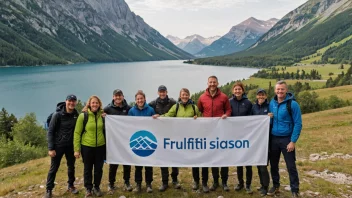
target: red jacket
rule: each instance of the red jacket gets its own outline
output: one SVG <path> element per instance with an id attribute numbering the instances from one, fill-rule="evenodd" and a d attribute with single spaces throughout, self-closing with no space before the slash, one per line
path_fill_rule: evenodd
<path id="1" fill-rule="evenodd" d="M 202 94 L 199 99 L 197 105 L 199 109 L 202 113 L 204 118 L 205 117 L 220 117 L 225 114 L 228 116 L 231 116 L 231 108 L 228 97 L 218 89 L 214 97 L 211 96 L 208 89 L 206 89 L 205 93 Z"/>

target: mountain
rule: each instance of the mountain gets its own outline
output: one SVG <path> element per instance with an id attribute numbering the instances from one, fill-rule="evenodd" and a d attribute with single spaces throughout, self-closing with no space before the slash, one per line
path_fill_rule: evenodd
<path id="1" fill-rule="evenodd" d="M 173 59 L 187 59 L 193 56 L 179 49 L 157 31 L 151 27 L 139 16 L 132 12 L 124 0 L 77 0 L 73 1 L 41 0 L 14 0 L 12 1 L 0 1 L 0 51 L 2 55 L 0 58 L 0 65 L 31 65 L 54 64 L 63 64 L 79 62 L 108 62 L 131 61 L 143 61 Z"/>
<path id="2" fill-rule="evenodd" d="M 157 147 L 157 143 L 152 140 L 149 138 L 145 136 L 146 137 L 139 136 L 141 137 L 139 137 L 135 139 L 130 142 L 130 146 L 132 150 L 155 150 Z"/>
<path id="3" fill-rule="evenodd" d="M 334 43 L 345 41 L 341 46 L 330 47 L 326 51 L 315 63 L 344 63 L 352 61 L 352 52 L 351 41 L 347 40 L 352 34 L 352 0 L 310 0 L 305 3 L 286 15 L 272 28 L 266 33 L 249 49 L 245 51 L 239 52 L 229 55 L 204 59 L 197 59 L 194 63 L 201 64 L 235 65 L 242 66 L 267 67 L 275 65 L 291 65 L 305 59 L 319 50 Z"/>
<path id="4" fill-rule="evenodd" d="M 166 38 L 170 40 L 170 41 L 181 49 L 191 54 L 195 54 L 202 50 L 205 47 L 210 45 L 211 43 L 220 38 L 220 36 L 215 36 L 207 38 L 205 38 L 199 35 L 195 34 L 194 35 L 188 36 L 183 39 L 181 39 L 177 37 L 169 35 Z"/>
<path id="5" fill-rule="evenodd" d="M 237 25 L 232 27 L 228 33 L 220 38 L 214 42 L 209 46 L 203 49 L 196 54 L 197 57 L 202 57 L 217 56 L 229 54 L 247 49 L 247 48 L 256 43 L 259 38 L 270 29 L 274 26 L 278 19 L 273 18 L 266 21 L 259 20 L 252 17 L 248 19 Z"/>

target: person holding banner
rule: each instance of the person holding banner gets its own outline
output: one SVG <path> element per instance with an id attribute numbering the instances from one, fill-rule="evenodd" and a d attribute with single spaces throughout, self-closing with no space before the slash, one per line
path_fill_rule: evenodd
<path id="1" fill-rule="evenodd" d="M 257 100 L 256 101 L 252 108 L 252 115 L 268 115 L 269 111 L 269 104 L 267 100 L 267 95 L 265 90 L 263 89 L 258 89 L 256 95 Z M 267 167 L 267 165 L 263 166 L 257 166 L 259 178 L 260 178 L 260 182 L 261 186 L 260 191 L 261 196 L 266 196 L 267 194 L 270 181 L 269 173 Z"/>
<path id="2" fill-rule="evenodd" d="M 176 104 L 176 102 L 173 98 L 169 98 L 167 94 L 167 90 L 166 86 L 162 85 L 161 84 L 158 88 L 158 93 L 159 97 L 148 104 L 154 109 L 154 110 L 156 114 L 161 115 L 165 114 L 166 113 L 170 110 L 172 106 Z M 168 188 L 169 172 L 169 168 L 167 167 L 161 167 L 162 183 L 162 184 L 159 189 L 159 191 L 163 192 L 164 191 Z M 172 167 L 172 171 L 171 175 L 173 184 L 175 189 L 179 189 L 182 187 L 181 186 L 178 182 L 177 177 L 179 173 L 178 168 L 176 167 Z"/>
<path id="3" fill-rule="evenodd" d="M 220 117 L 224 119 L 231 115 L 231 108 L 228 97 L 223 93 L 221 91 L 218 87 L 219 84 L 216 76 L 210 76 L 207 83 L 208 87 L 204 93 L 200 97 L 197 105 L 204 118 L 205 117 Z M 221 167 L 221 176 L 223 188 L 225 191 L 229 191 L 229 187 L 227 185 L 229 167 Z M 213 184 L 209 190 L 215 191 L 219 184 L 219 167 L 212 167 L 213 180 L 214 180 Z M 202 168 L 202 175 L 203 191 L 207 193 L 209 189 L 207 185 L 208 179 L 208 168 Z M 194 178 L 199 178 L 199 172 L 196 168 L 195 171 L 192 171 Z M 195 184 L 194 187 L 197 187 L 199 185 L 199 181 L 195 180 Z"/>
<path id="4" fill-rule="evenodd" d="M 140 89 L 135 95 L 135 102 L 136 102 L 135 106 L 130 109 L 128 113 L 129 116 L 153 116 L 155 113 L 154 109 L 147 104 L 145 94 Z M 146 165 L 145 170 L 145 179 L 148 193 L 152 193 L 152 186 L 151 184 L 153 180 L 153 167 L 147 167 Z M 135 169 L 135 177 L 136 187 L 133 192 L 141 192 L 142 174 L 142 172 L 143 166 L 136 166 Z"/>
<path id="5" fill-rule="evenodd" d="M 123 92 L 119 89 L 117 89 L 113 91 L 113 99 L 111 103 L 104 108 L 104 113 L 108 115 L 117 115 L 126 116 L 131 108 L 127 103 L 127 102 L 124 98 Z M 110 164 L 109 167 L 109 177 L 108 194 L 113 195 L 114 191 L 116 188 L 114 184 L 116 180 L 116 175 L 119 164 Z M 132 191 L 132 187 L 130 183 L 130 179 L 131 167 L 130 165 L 123 165 L 123 178 L 125 183 L 123 188 L 127 191 Z"/>
<path id="6" fill-rule="evenodd" d="M 276 96 L 270 101 L 269 109 L 273 116 L 272 119 L 272 128 L 271 133 L 272 137 L 270 145 L 270 156 L 271 174 L 273 182 L 273 187 L 268 191 L 268 195 L 272 196 L 279 192 L 280 183 L 279 166 L 280 156 L 282 152 L 285 160 L 289 175 L 291 192 L 292 192 L 292 197 L 299 197 L 299 179 L 295 161 L 296 161 L 295 149 L 295 145 L 300 135 L 302 128 L 302 121 L 301 112 L 299 104 L 295 101 L 292 93 L 288 93 L 288 89 L 287 85 L 285 81 L 278 81 L 275 87 L 275 92 Z"/>
<path id="7" fill-rule="evenodd" d="M 103 111 L 102 108 L 102 103 L 99 97 L 94 95 L 90 97 L 78 118 L 76 124 L 74 132 L 74 154 L 77 159 L 82 155 L 84 166 L 84 185 L 86 189 L 86 193 L 85 197 L 91 197 L 93 192 L 96 196 L 101 197 L 102 195 L 100 188 L 101 181 L 103 173 L 103 169 L 104 161 L 106 157 L 106 152 L 104 126 L 104 119 L 102 116 Z M 93 176 L 92 171 L 94 166 L 94 189 L 92 184 Z"/>
<path id="8" fill-rule="evenodd" d="M 167 113 L 162 115 L 164 117 L 192 117 L 195 119 L 201 116 L 201 114 L 198 108 L 190 98 L 190 91 L 186 88 L 182 88 L 180 91 L 179 99 L 177 103 L 178 104 L 173 105 L 171 108 Z M 195 181 L 199 181 L 199 168 L 192 168 L 192 172 L 198 172 L 198 179 L 196 175 L 197 174 L 193 174 L 193 178 Z M 173 180 L 177 182 L 176 184 L 178 184 L 177 180 L 178 170 L 178 168 L 174 168 L 177 169 L 177 175 L 173 175 L 172 174 Z M 195 187 L 192 189 L 197 190 L 199 188 L 199 185 Z M 153 116 L 154 118 L 159 117 L 159 114 L 157 114 Z M 177 187 L 174 183 L 176 189 L 182 188 L 180 187 L 182 186 Z M 166 183 L 165 189 L 167 188 L 167 184 Z M 163 186 L 165 185 L 164 183 Z"/>
<path id="9" fill-rule="evenodd" d="M 231 105 L 232 111 L 231 115 L 232 117 L 239 116 L 247 116 L 251 115 L 252 105 L 252 104 L 248 99 L 245 93 L 245 91 L 244 84 L 240 82 L 236 82 L 233 87 L 233 97 L 229 100 Z M 251 190 L 252 172 L 252 166 L 246 166 L 246 185 L 245 189 L 248 194 L 252 194 L 254 192 Z M 237 175 L 239 183 L 235 188 L 236 191 L 239 191 L 244 188 L 243 171 L 243 167 L 237 167 Z"/>

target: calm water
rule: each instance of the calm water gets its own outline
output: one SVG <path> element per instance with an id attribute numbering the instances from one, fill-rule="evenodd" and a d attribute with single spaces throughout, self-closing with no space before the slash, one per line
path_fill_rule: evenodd
<path id="1" fill-rule="evenodd" d="M 157 87 L 162 84 L 168 88 L 169 96 L 174 98 L 178 98 L 179 90 L 184 87 L 190 89 L 191 93 L 199 92 L 207 87 L 207 78 L 211 75 L 216 75 L 219 79 L 219 84 L 225 84 L 231 81 L 246 78 L 257 71 L 257 69 L 247 68 L 238 68 L 207 66 L 200 66 L 185 64 L 180 61 L 158 61 L 156 62 L 109 63 L 97 64 L 82 64 L 62 66 L 20 67 L 0 68 L 0 108 L 4 107 L 9 112 L 21 117 L 30 112 L 35 112 L 39 121 L 43 122 L 50 113 L 54 111 L 57 103 L 65 100 L 66 95 L 70 93 L 75 93 L 80 100 L 85 101 L 92 95 L 98 95 L 102 100 L 104 106 L 111 102 L 113 89 L 119 88 L 124 92 L 125 98 L 128 102 L 132 101 L 137 90 L 142 89 L 146 94 L 148 102 L 157 97 Z"/>

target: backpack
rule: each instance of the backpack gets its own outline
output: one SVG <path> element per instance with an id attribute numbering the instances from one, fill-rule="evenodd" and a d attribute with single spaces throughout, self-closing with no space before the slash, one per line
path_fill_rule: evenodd
<path id="1" fill-rule="evenodd" d="M 177 115 L 179 107 L 179 103 L 176 103 L 176 111 L 175 118 Z M 194 116 L 198 115 L 197 114 L 195 109 L 195 105 L 193 103 L 192 106 L 194 112 Z"/>
<path id="2" fill-rule="evenodd" d="M 44 128 L 48 131 L 49 130 L 50 122 L 53 116 L 56 112 L 52 112 L 47 118 L 47 120 L 46 120 Z M 60 120 L 61 116 L 61 115 L 59 112 L 58 117 L 59 115 L 58 120 L 58 125 L 60 125 L 61 118 Z"/>

